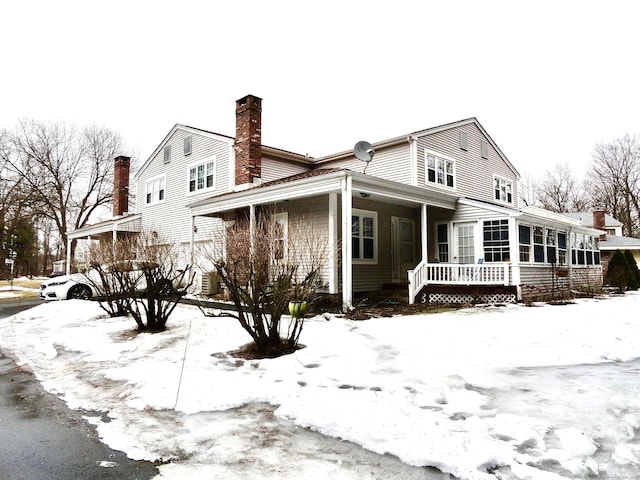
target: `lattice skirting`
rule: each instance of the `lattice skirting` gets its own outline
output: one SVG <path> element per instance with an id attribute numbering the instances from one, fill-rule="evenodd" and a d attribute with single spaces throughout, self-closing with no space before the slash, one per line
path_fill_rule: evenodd
<path id="1" fill-rule="evenodd" d="M 483 303 L 487 304 L 502 303 L 517 303 L 516 295 L 512 293 L 505 293 L 483 294 L 475 295 L 464 293 L 430 293 L 428 297 L 430 303 L 468 304 L 475 303 Z"/>

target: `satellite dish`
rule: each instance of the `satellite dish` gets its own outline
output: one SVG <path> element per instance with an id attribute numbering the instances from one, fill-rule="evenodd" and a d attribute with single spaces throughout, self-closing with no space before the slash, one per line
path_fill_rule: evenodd
<path id="1" fill-rule="evenodd" d="M 354 153 L 357 158 L 364 162 L 369 163 L 372 159 L 375 153 L 373 146 L 369 143 L 365 141 L 360 141 L 355 144 L 354 149 Z"/>

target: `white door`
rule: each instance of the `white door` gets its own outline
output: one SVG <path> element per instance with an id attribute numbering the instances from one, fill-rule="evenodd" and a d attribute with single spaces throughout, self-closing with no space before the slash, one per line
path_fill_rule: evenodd
<path id="1" fill-rule="evenodd" d="M 476 263 L 475 244 L 475 235 L 476 223 L 460 223 L 454 225 L 454 257 L 453 262 L 463 264 L 472 264 Z"/>
<path id="2" fill-rule="evenodd" d="M 392 241 L 392 279 L 399 281 L 407 281 L 407 271 L 416 266 L 415 240 L 415 220 L 398 217 L 391 217 L 392 233 L 391 237 Z"/>

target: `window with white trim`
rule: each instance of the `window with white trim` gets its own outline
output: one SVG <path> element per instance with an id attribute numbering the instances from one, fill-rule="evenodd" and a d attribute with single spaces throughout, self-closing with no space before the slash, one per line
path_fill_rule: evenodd
<path id="1" fill-rule="evenodd" d="M 455 186 L 455 161 L 452 159 L 443 157 L 427 151 L 425 155 L 426 157 L 426 176 L 425 180 L 426 184 L 434 184 L 452 188 Z"/>
<path id="2" fill-rule="evenodd" d="M 215 188 L 215 156 L 200 163 L 189 165 L 188 192 L 191 193 Z"/>
<path id="3" fill-rule="evenodd" d="M 483 236 L 484 262 L 504 262 L 510 260 L 509 239 L 509 232 L 508 219 L 502 219 L 498 220 L 483 221 Z"/>
<path id="4" fill-rule="evenodd" d="M 518 225 L 519 239 L 519 258 L 520 262 L 530 262 L 531 258 L 531 225 L 520 224 Z"/>
<path id="5" fill-rule="evenodd" d="M 577 265 L 600 265 L 599 237 L 585 234 L 572 232 L 570 237 L 571 249 L 571 256 L 572 264 Z"/>
<path id="6" fill-rule="evenodd" d="M 165 174 L 152 178 L 146 181 L 145 186 L 145 204 L 149 205 L 162 202 L 165 200 Z"/>
<path id="7" fill-rule="evenodd" d="M 519 258 L 520 262 L 527 263 L 531 262 L 538 263 L 565 265 L 567 264 L 567 232 L 537 225 L 519 224 L 518 226 Z M 533 250 L 533 257 L 530 255 Z"/>
<path id="8" fill-rule="evenodd" d="M 274 261 L 282 260 L 287 257 L 287 250 L 288 244 L 287 240 L 288 236 L 288 212 L 283 212 L 279 213 L 271 214 L 272 232 L 273 243 L 272 252 L 272 257 Z"/>
<path id="9" fill-rule="evenodd" d="M 354 264 L 362 263 L 366 264 L 377 263 L 377 212 L 356 209 L 352 209 L 352 259 Z"/>
<path id="10" fill-rule="evenodd" d="M 503 202 L 512 203 L 512 181 L 508 179 L 502 177 L 494 176 L 494 199 Z"/>

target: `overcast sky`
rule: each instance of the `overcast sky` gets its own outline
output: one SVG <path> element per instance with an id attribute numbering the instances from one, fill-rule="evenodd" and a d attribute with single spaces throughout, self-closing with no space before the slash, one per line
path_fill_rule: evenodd
<path id="1" fill-rule="evenodd" d="M 3 51 L 0 81 L 0 127 L 12 128 L 19 118 L 105 125 L 121 133 L 135 156 L 144 162 L 176 122 L 233 136 L 235 100 L 250 93 L 263 98 L 263 144 L 317 157 L 350 148 L 359 140 L 375 142 L 475 115 L 521 174 L 537 176 L 565 161 L 579 177 L 589 165 L 595 143 L 640 133 L 639 1 L 385 1 L 172 1 L 73 1 L 25 0 L 3 3 L 0 36 Z"/>

